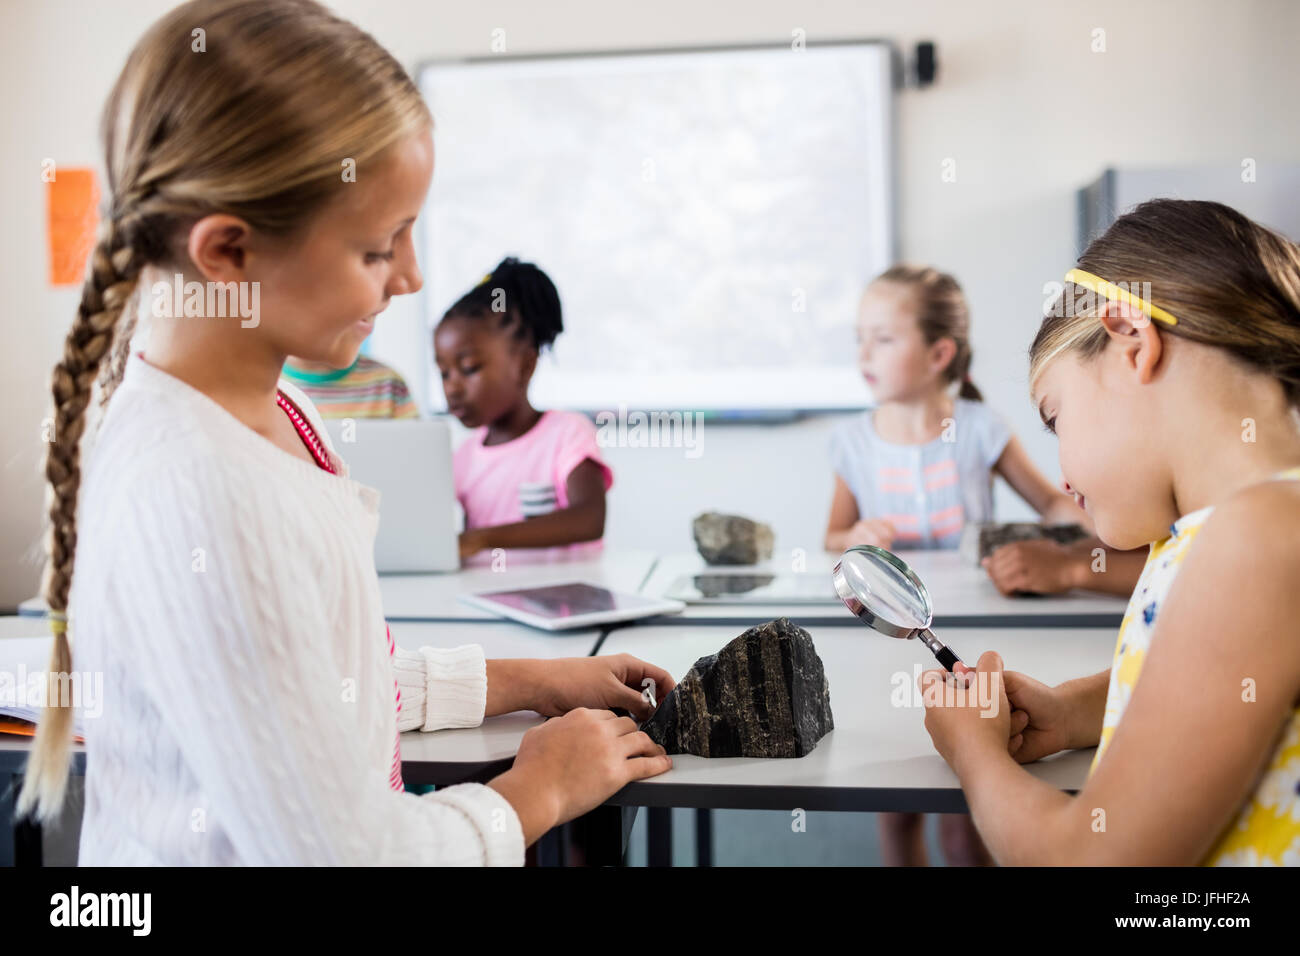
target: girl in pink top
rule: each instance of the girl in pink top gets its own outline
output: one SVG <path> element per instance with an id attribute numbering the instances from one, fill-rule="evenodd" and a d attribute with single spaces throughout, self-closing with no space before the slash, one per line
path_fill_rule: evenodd
<path id="1" fill-rule="evenodd" d="M 563 329 L 559 295 L 552 281 L 537 266 L 508 257 L 449 309 L 434 332 L 435 355 L 450 413 L 475 432 L 456 450 L 453 469 L 456 491 L 467 520 L 459 542 L 462 560 L 482 551 L 508 548 L 555 549 L 545 555 L 579 556 L 599 552 L 604 529 L 606 492 L 613 484 L 612 472 L 601 456 L 593 423 L 580 413 L 538 410 L 529 403 L 527 391 L 541 349 L 551 344 Z"/>

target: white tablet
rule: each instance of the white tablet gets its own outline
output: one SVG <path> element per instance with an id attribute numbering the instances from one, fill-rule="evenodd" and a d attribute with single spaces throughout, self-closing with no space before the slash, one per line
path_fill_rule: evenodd
<path id="1" fill-rule="evenodd" d="M 682 602 L 663 598 L 652 598 L 618 592 L 581 582 L 567 582 L 543 586 L 460 595 L 462 601 L 497 615 L 539 628 L 552 631 L 594 626 L 663 614 L 679 613 L 686 607 Z"/>
<path id="2" fill-rule="evenodd" d="M 681 600 L 688 604 L 765 604 L 836 605 L 840 603 L 829 575 L 800 573 L 779 574 L 746 569 L 739 571 L 712 570 L 678 577 L 664 594 L 667 598 Z"/>

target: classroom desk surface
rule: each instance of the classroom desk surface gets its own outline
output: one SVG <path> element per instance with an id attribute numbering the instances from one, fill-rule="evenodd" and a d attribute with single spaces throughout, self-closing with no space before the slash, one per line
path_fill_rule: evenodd
<path id="1" fill-rule="evenodd" d="M 459 596 L 466 593 L 527 587 L 570 581 L 581 581 L 629 593 L 638 593 L 655 563 L 655 555 L 651 551 L 607 548 L 597 560 L 531 562 L 513 552 L 507 552 L 505 570 L 495 571 L 489 566 L 470 567 L 454 573 L 380 575 L 380 586 L 385 616 L 389 621 L 485 621 L 500 620 L 487 612 L 459 601 Z"/>
<path id="2" fill-rule="evenodd" d="M 898 551 L 899 556 L 915 570 L 930 592 L 935 614 L 934 628 L 955 627 L 1119 627 L 1127 602 L 1125 598 L 1076 590 L 1061 595 L 1006 597 L 998 591 L 983 569 L 967 564 L 956 550 Z M 680 626 L 702 623 L 752 624 L 783 616 L 808 623 L 862 626 L 832 594 L 831 571 L 839 556 L 822 551 L 807 553 L 803 573 L 824 579 L 828 598 L 823 604 L 689 604 L 683 613 L 654 620 L 657 625 Z M 792 562 L 784 557 L 751 566 L 710 567 L 694 552 L 660 557 L 642 591 L 647 595 L 663 597 L 679 577 L 702 572 L 790 574 Z"/>
<path id="3" fill-rule="evenodd" d="M 676 754 L 670 773 L 628 786 L 609 802 L 620 805 L 711 808 L 961 812 L 966 806 L 955 776 L 937 754 L 924 730 L 920 705 L 909 699 L 918 672 L 936 665 L 918 642 L 889 639 L 864 629 L 811 625 L 810 630 L 826 668 L 836 728 L 805 758 L 782 760 L 744 758 L 712 759 Z M 1115 636 L 1113 629 L 1057 628 L 980 629 L 950 628 L 940 636 L 967 661 L 973 662 L 984 649 L 997 648 L 1008 666 L 1051 684 L 1109 667 Z M 543 720 L 536 713 L 522 712 L 486 719 L 481 727 L 402 735 L 402 755 L 406 782 L 447 785 L 505 767 L 513 757 L 523 733 Z M 442 623 L 395 623 L 394 640 L 407 647 L 480 643 L 489 656 L 581 656 L 594 631 L 560 638 L 510 623 L 490 622 L 451 627 Z M 599 654 L 630 653 L 663 667 L 679 680 L 698 657 L 717 651 L 738 633 L 735 625 L 697 624 L 691 627 L 639 625 L 612 630 L 599 645 Z M 1077 789 L 1086 776 L 1092 750 L 1062 754 L 1030 766 L 1031 773 L 1063 789 Z M 31 741 L 0 734 L 0 772 L 18 773 Z M 84 770 L 84 749 L 78 745 L 74 759 L 76 772 Z M 890 695 L 898 695 L 915 706 L 893 706 Z"/>
<path id="4" fill-rule="evenodd" d="M 920 671 L 938 666 L 918 642 L 892 639 L 861 628 L 817 627 L 809 628 L 826 671 L 835 726 L 808 756 L 793 759 L 713 758 L 675 754 L 673 769 L 663 775 L 628 785 L 609 802 L 625 806 L 806 810 L 965 812 L 967 807 L 956 776 L 935 751 L 925 728 L 915 680 Z M 1007 666 L 1051 684 L 1108 668 L 1116 636 L 1112 629 L 947 629 L 941 638 L 972 664 L 985 649 L 998 649 Z M 600 647 L 599 654 L 629 652 L 660 665 L 679 680 L 699 657 L 716 652 L 737 634 L 733 626 L 633 626 L 612 631 Z M 1026 767 L 1033 775 L 1062 789 L 1075 791 L 1085 781 L 1093 749 L 1063 753 Z"/>

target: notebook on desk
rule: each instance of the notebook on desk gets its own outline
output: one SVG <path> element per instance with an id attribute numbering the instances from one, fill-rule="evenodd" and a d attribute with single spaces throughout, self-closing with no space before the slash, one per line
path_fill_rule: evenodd
<path id="1" fill-rule="evenodd" d="M 0 733 L 32 737 L 44 706 L 48 685 L 47 680 L 52 640 L 51 636 L 0 638 Z M 74 718 L 74 734 L 77 741 L 84 742 L 84 720 L 87 713 L 97 714 L 102 706 L 102 680 L 97 683 L 89 675 L 75 671 L 75 659 L 72 679 L 63 684 L 76 711 Z"/>

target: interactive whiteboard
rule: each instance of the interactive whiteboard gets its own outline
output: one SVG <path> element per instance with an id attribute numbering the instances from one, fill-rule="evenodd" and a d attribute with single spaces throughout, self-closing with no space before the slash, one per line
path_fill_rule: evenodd
<path id="1" fill-rule="evenodd" d="M 893 261 L 892 79 L 890 48 L 881 42 L 818 46 L 476 60 L 426 65 L 418 78 L 435 118 L 435 172 L 423 229 L 429 321 L 434 325 L 448 306 L 507 254 L 535 262 L 555 280 L 563 303 L 566 330 L 540 365 L 532 387 L 533 402 L 542 408 L 747 411 L 862 407 L 867 394 L 856 367 L 854 335 L 856 304 L 865 283 Z M 431 406 L 446 407 L 434 369 Z"/>

